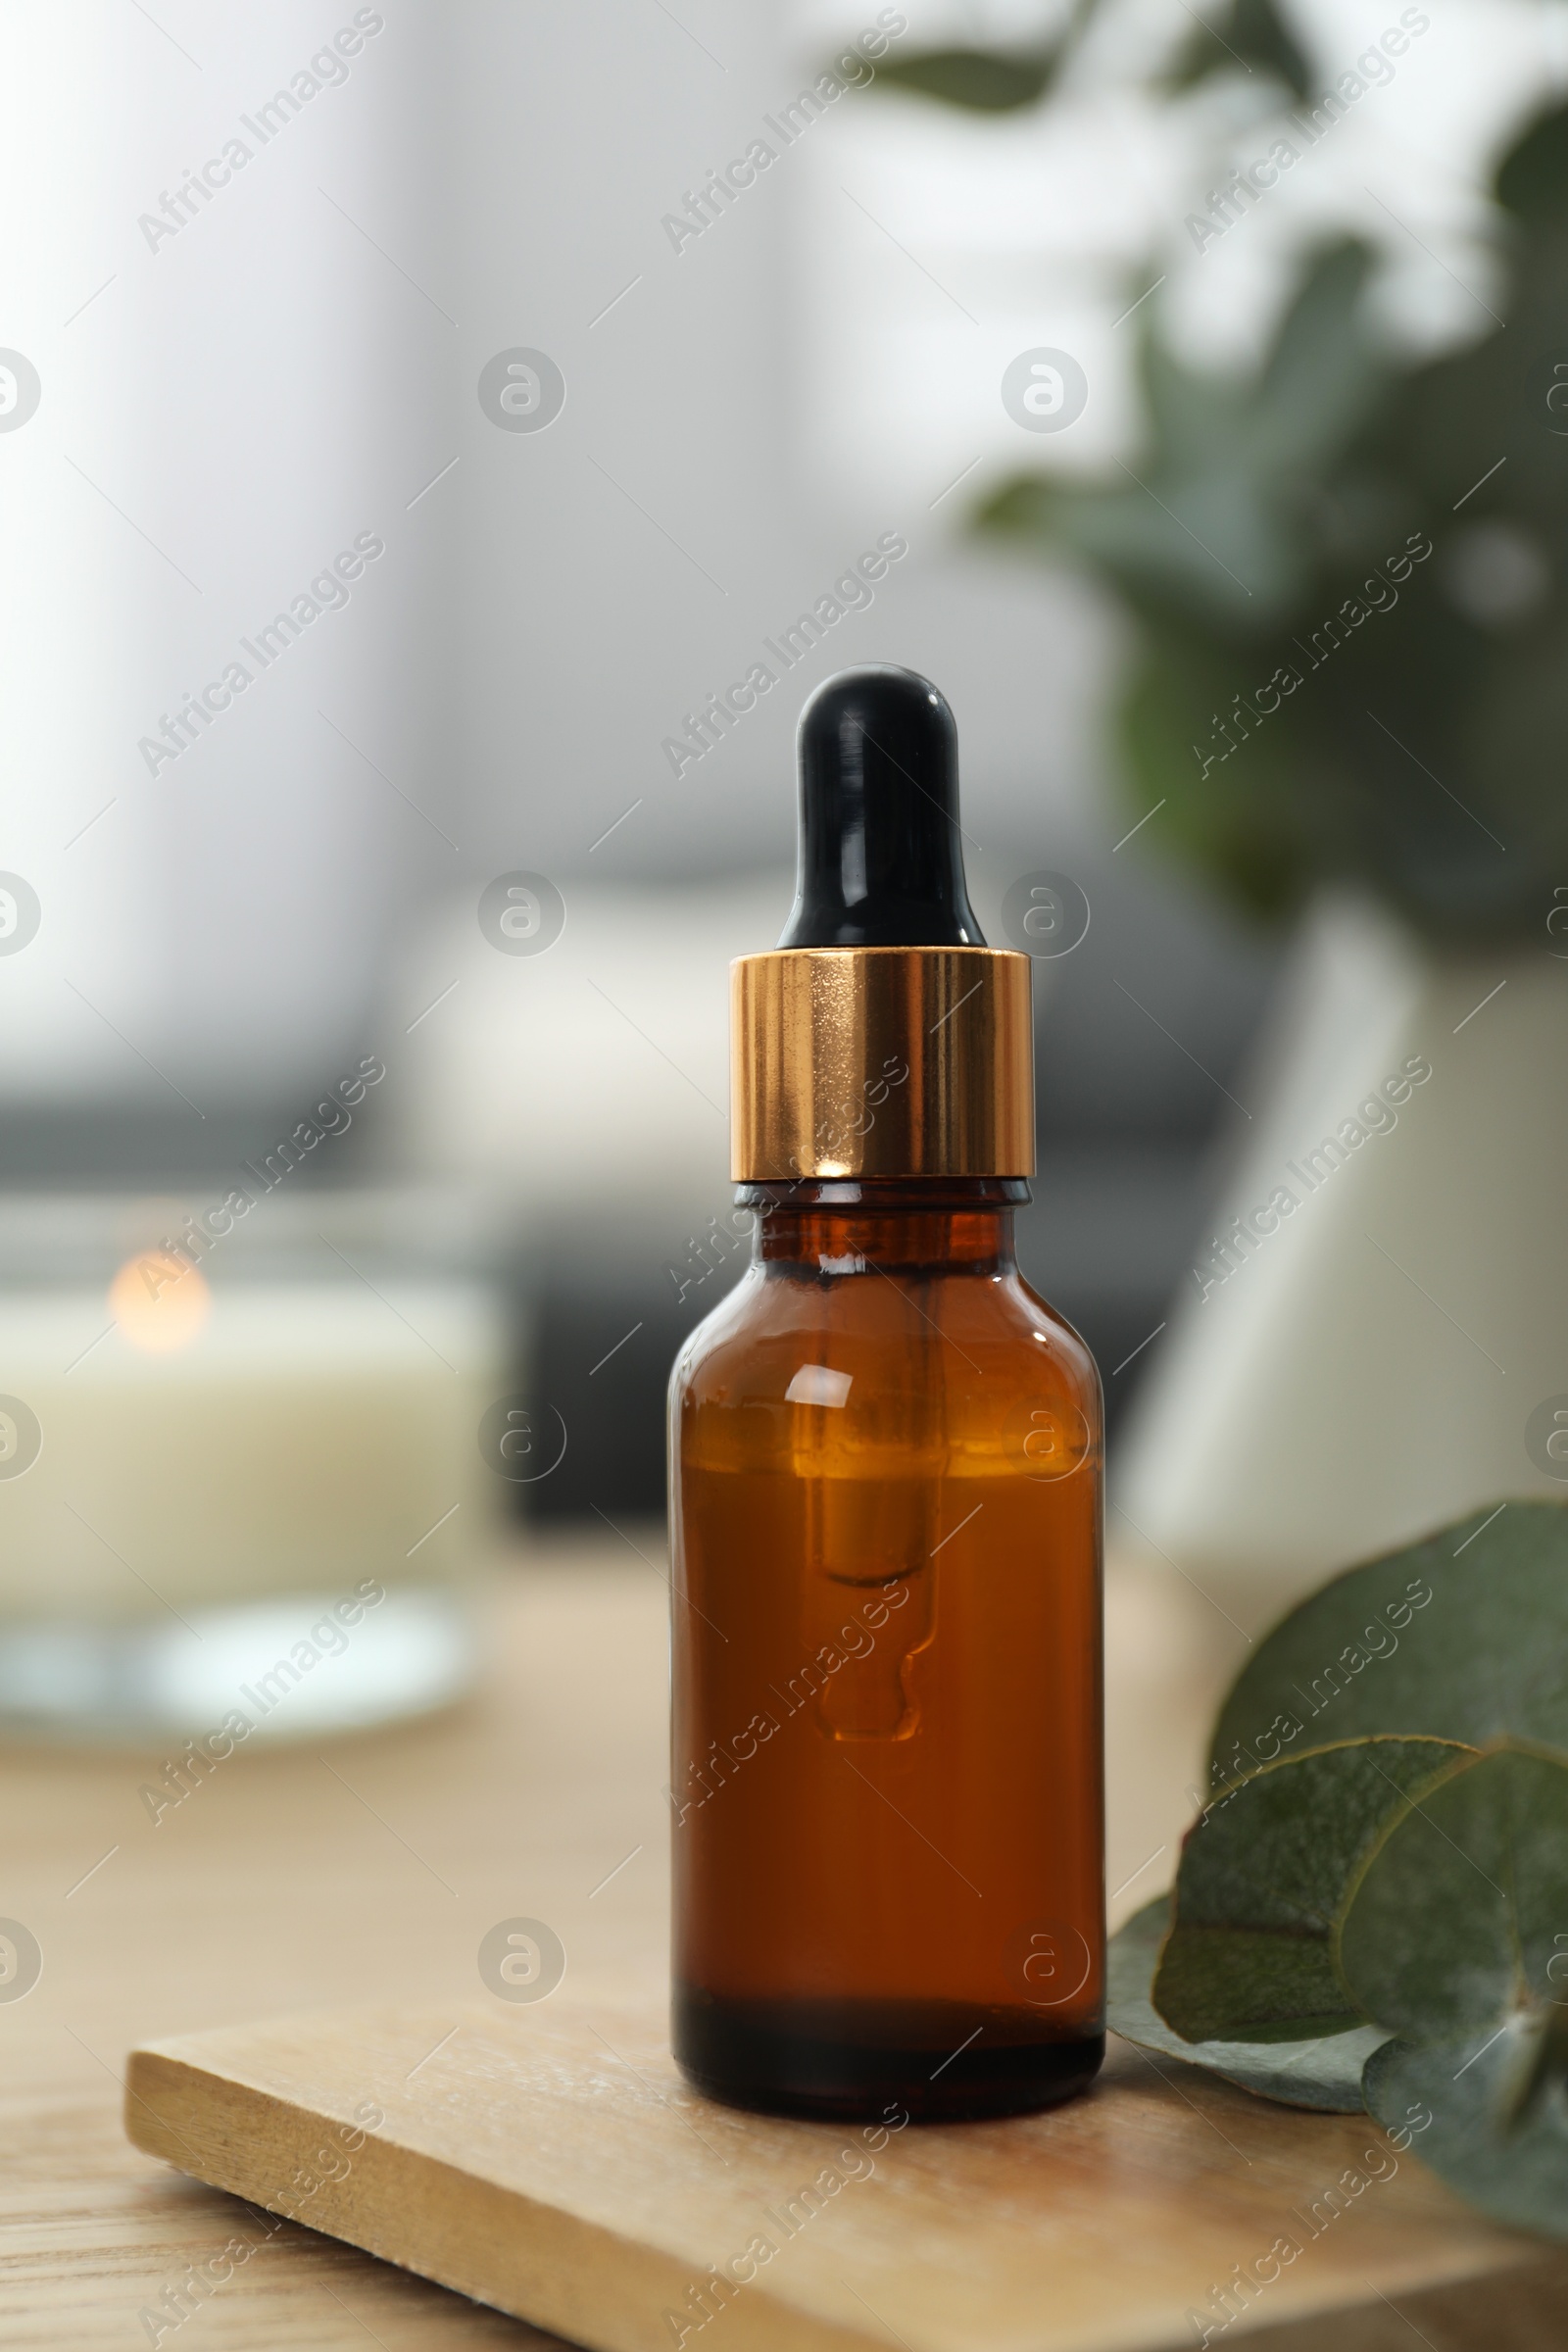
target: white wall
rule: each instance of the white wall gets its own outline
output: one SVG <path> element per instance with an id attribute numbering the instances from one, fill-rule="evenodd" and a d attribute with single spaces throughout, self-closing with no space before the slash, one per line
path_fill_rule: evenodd
<path id="1" fill-rule="evenodd" d="M 28 877 L 45 909 L 37 941 L 0 962 L 0 1089 L 13 1100 L 122 1094 L 173 1112 L 311 1077 L 364 1027 L 427 909 L 518 865 L 572 879 L 665 883 L 788 862 L 793 721 L 807 691 L 845 662 L 896 659 L 934 674 L 959 714 L 975 889 L 1105 828 L 1094 730 L 1115 640 L 1082 589 L 962 545 L 965 501 L 1039 448 L 1001 414 L 995 364 L 1012 338 L 1084 336 L 1098 371 L 1081 453 L 1131 425 L 1106 293 L 1083 263 L 1129 255 L 1161 197 L 1152 153 L 1106 144 L 1101 96 L 1053 130 L 1084 164 L 1053 178 L 1039 123 L 961 122 L 908 100 L 852 91 L 700 238 L 674 251 L 661 220 L 790 99 L 841 35 L 877 12 L 745 4 L 387 0 L 344 81 L 312 97 L 178 234 L 150 243 L 138 221 L 356 16 L 347 0 L 253 7 L 0 4 L 0 197 L 8 229 L 0 344 L 28 354 L 44 384 L 37 416 L 0 438 L 0 867 Z M 1393 89 L 1371 93 L 1347 130 L 1400 177 L 1396 204 L 1440 256 L 1475 259 L 1474 194 L 1451 193 L 1558 62 L 1560 8 L 1450 2 Z M 137 741 L 363 529 L 385 537 L 386 556 L 182 757 L 149 775 Z M 676 780 L 660 746 L 703 697 L 731 680 L 881 532 L 910 552 L 722 745 Z M 475 397 L 484 362 L 513 345 L 546 350 L 565 375 L 565 409 L 542 433 L 500 432 Z M 1233 330 L 1257 283 L 1238 232 L 1203 262 L 1196 310 Z M 913 6 L 906 43 L 1024 28 L 1031 11 Z M 1106 11 L 1100 79 L 1113 71 L 1176 0 L 1120 0 Z M 1358 0 L 1319 0 L 1300 14 L 1325 60 L 1386 11 Z M 1396 225 L 1388 250 L 1437 279 Z M 984 462 L 956 493 L 940 495 L 972 452 Z"/>
<path id="2" fill-rule="evenodd" d="M 447 402 L 454 330 L 438 313 L 449 249 L 441 172 L 441 56 L 429 11 L 389 8 L 356 54 L 310 76 L 323 84 L 268 141 L 241 123 L 355 22 L 353 4 L 211 10 L 175 0 L 149 15 L 112 0 L 81 0 L 68 12 L 19 0 L 0 12 L 0 207 L 8 227 L 0 343 L 25 353 L 42 379 L 37 415 L 0 439 L 0 866 L 25 875 L 44 909 L 36 943 L 0 962 L 0 1085 L 13 1096 L 124 1095 L 181 1111 L 276 1082 L 355 1025 L 383 951 L 389 910 L 425 863 L 430 831 L 318 713 L 323 710 L 411 796 L 440 798 L 423 728 L 445 515 L 438 492 L 411 512 L 407 502 L 453 450 Z M 386 555 L 266 673 L 239 647 L 364 530 L 384 536 Z M 237 657 L 255 680 L 177 760 L 147 762 L 138 741 Z M 218 158 L 212 197 L 171 235 L 141 225 L 189 169 Z"/>

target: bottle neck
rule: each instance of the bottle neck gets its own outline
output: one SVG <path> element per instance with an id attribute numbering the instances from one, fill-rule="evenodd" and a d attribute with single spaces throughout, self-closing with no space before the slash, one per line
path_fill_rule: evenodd
<path id="1" fill-rule="evenodd" d="M 749 1185 L 738 1188 L 737 1201 L 756 1212 L 752 1262 L 765 1273 L 791 1278 L 899 1270 L 994 1276 L 1016 1271 L 1013 1226 L 1015 1208 L 1029 1200 L 1029 1188 L 1023 1180 L 981 1178 L 910 1178 L 872 1180 L 803 1180 L 787 1185 Z"/>

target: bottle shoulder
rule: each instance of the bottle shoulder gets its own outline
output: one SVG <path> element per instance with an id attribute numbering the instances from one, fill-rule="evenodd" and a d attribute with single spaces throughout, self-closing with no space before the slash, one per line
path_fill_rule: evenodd
<path id="1" fill-rule="evenodd" d="M 1098 1407 L 1102 1401 L 1102 1388 L 1098 1363 L 1088 1344 L 1074 1325 L 1020 1275 L 1015 1274 L 1013 1282 L 1031 1330 L 1049 1330 L 1052 1345 L 1065 1365 L 1071 1365 L 1077 1378 L 1094 1396 Z"/>
<path id="2" fill-rule="evenodd" d="M 859 1385 L 859 1396 L 921 1388 L 975 1395 L 1027 1394 L 1056 1397 L 1098 1431 L 1102 1415 L 1101 1383 L 1093 1355 L 1076 1330 L 1015 1272 L 880 1270 L 870 1265 L 815 1275 L 794 1270 L 787 1276 L 755 1265 L 688 1337 L 672 1369 L 671 1396 L 677 1407 L 776 1404 L 822 1373 Z"/>
<path id="3" fill-rule="evenodd" d="M 670 1376 L 670 1394 L 677 1396 L 714 1356 L 744 1341 L 754 1317 L 759 1293 L 764 1288 L 760 1270 L 755 1264 L 746 1269 L 732 1287 L 688 1333 L 677 1351 Z"/>

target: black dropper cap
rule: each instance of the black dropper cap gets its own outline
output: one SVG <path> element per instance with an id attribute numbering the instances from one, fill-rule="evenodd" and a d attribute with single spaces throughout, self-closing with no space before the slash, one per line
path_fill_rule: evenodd
<path id="1" fill-rule="evenodd" d="M 906 668 L 888 665 L 846 670 L 825 682 L 804 707 L 798 736 L 800 786 L 797 895 L 779 948 L 986 945 L 967 897 L 957 820 L 956 729 L 945 698 L 927 679 Z"/>

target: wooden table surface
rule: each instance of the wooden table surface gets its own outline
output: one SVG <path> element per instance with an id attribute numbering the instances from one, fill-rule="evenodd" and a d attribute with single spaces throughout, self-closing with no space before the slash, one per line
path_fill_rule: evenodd
<path id="1" fill-rule="evenodd" d="M 550 1922 L 568 1952 L 567 1991 L 577 1998 L 645 1999 L 662 1978 L 666 1936 L 665 1590 L 660 1573 L 611 1537 L 531 1544 L 495 1593 L 484 1688 L 470 1704 L 423 1725 L 231 1759 L 155 1827 L 137 1793 L 159 1757 L 3 1750 L 6 1870 L 0 1913 L 26 1923 L 45 1954 L 42 1978 L 26 1999 L 0 2005 L 0 2339 L 14 2352 L 64 2345 L 84 2352 L 153 2340 L 139 2314 L 232 2235 L 232 2205 L 129 2147 L 120 2118 L 124 2054 L 133 2043 L 318 2006 L 482 2001 L 475 1951 L 489 1927 L 521 1915 Z M 1212 1704 L 1243 1640 L 1168 1570 L 1123 1560 L 1109 1576 L 1110 1886 L 1118 1918 L 1166 1883 Z M 555 2340 L 289 2224 L 177 2331 L 199 2352 L 274 2348 L 518 2346 Z M 644 1552 L 662 1561 L 662 1538 L 632 1529 Z"/>

